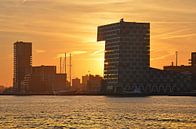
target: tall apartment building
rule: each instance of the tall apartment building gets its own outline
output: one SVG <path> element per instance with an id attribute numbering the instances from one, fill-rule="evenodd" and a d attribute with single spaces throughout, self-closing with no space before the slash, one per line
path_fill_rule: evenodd
<path id="1" fill-rule="evenodd" d="M 107 93 L 123 94 L 135 92 L 152 93 L 164 93 L 186 91 L 190 89 L 191 79 L 190 74 L 184 74 L 178 73 L 171 71 L 166 71 L 155 69 L 150 67 L 150 24 L 148 23 L 124 22 L 122 18 L 121 22 L 100 26 L 98 28 L 97 41 L 105 41 L 105 50 L 104 73 L 104 82 Z"/>
<path id="2" fill-rule="evenodd" d="M 13 86 L 15 93 L 24 93 L 27 89 L 28 91 L 28 87 L 23 87 L 23 85 L 22 84 L 25 78 L 25 76 L 30 75 L 32 70 L 32 44 L 33 43 L 29 42 L 18 41 L 14 43 L 14 71 Z"/>
<path id="3" fill-rule="evenodd" d="M 150 24 L 148 23 L 125 22 L 124 22 L 123 19 L 118 23 L 117 23 L 101 26 L 98 27 L 98 35 L 97 40 L 100 41 L 105 41 L 105 52 L 104 73 L 104 77 L 107 84 L 107 88 L 108 90 L 112 90 L 112 92 L 118 92 L 122 91 L 123 86 L 128 86 L 138 80 L 138 81 L 143 77 L 141 73 L 145 73 L 145 71 L 149 66 L 150 68 L 150 53 L 149 49 L 150 43 Z"/>

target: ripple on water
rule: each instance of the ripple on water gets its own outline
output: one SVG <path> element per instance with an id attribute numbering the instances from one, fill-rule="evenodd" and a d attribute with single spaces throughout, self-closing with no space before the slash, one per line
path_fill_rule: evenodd
<path id="1" fill-rule="evenodd" d="M 98 96 L 76 96 L 78 97 L 70 96 L 40 96 L 18 97 L 2 96 L 0 99 L 0 128 L 47 128 L 52 129 L 75 128 L 121 128 L 125 129 L 130 128 L 196 128 L 196 101 L 194 97 L 158 97 L 136 98 L 114 98 Z"/>

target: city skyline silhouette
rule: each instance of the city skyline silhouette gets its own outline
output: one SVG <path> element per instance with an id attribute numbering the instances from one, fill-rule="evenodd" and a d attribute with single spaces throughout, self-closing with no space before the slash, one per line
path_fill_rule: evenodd
<path id="1" fill-rule="evenodd" d="M 2 52 L 0 68 L 2 72 L 0 74 L 0 85 L 12 86 L 13 64 L 12 43 L 18 40 L 33 42 L 33 65 L 54 65 L 59 66 L 59 57 L 63 55 L 65 51 L 69 53 L 73 53 L 73 77 L 80 77 L 89 71 L 93 74 L 98 74 L 103 76 L 104 44 L 98 43 L 96 41 L 96 26 L 109 23 L 113 23 L 124 17 L 126 21 L 151 22 L 151 59 L 150 63 L 152 67 L 161 69 L 166 65 L 170 65 L 172 61 L 175 62 L 175 51 L 179 51 L 179 65 L 183 64 L 187 65 L 190 57 L 190 52 L 195 51 L 195 18 L 194 1 L 173 1 L 167 2 L 159 1 L 154 2 L 153 0 L 147 3 L 146 0 L 137 1 L 137 2 L 126 1 L 120 2 L 109 0 L 105 2 L 88 1 L 84 2 L 79 0 L 74 2 L 53 1 L 47 0 L 40 1 L 32 0 L 28 1 L 16 0 L 12 0 L 9 2 L 2 0 L 0 5 L 2 11 L 0 12 L 1 20 L 1 25 L 0 26 L 1 30 L 0 35 L 2 40 L 0 46 Z M 132 5 L 130 9 L 127 5 Z M 76 65 L 80 62 L 80 66 Z"/>
<path id="2" fill-rule="evenodd" d="M 119 22 L 98 26 L 97 31 L 97 41 L 105 41 L 104 60 L 104 74 L 103 78 L 100 76 L 87 75 L 87 79 L 83 80 L 83 75 L 81 84 L 79 78 L 72 78 L 72 53 L 69 54 L 69 63 L 67 63 L 67 54 L 64 52 L 64 57 L 60 57 L 59 74 L 57 71 L 57 67 L 53 65 L 48 65 L 32 66 L 32 59 L 33 58 L 32 51 L 32 42 L 16 41 L 13 45 L 14 47 L 13 52 L 14 56 L 13 60 L 14 64 L 13 76 L 13 85 L 10 91 L 5 92 L 5 94 L 26 95 L 66 95 L 70 94 L 77 95 L 123 95 L 135 95 L 135 93 L 141 95 L 167 95 L 183 93 L 183 94 L 190 93 L 195 90 L 196 60 L 196 52 L 191 52 L 190 65 L 178 65 L 178 51 L 176 51 L 176 61 L 174 66 L 174 62 L 170 65 L 164 66 L 164 70 L 154 68 L 150 66 L 150 34 L 150 23 L 134 22 L 127 22 L 122 18 Z M 69 67 L 69 72 L 67 72 L 67 64 Z"/>
<path id="3" fill-rule="evenodd" d="M 144 129 L 164 129 L 171 128 L 196 129 L 196 19 L 196 0 L 80 0 L 0 0 L 0 129 L 27 129 L 31 128 L 42 129 Z"/>

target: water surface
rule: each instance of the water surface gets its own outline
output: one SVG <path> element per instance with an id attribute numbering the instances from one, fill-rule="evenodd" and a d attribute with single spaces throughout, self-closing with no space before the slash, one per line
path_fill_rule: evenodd
<path id="1" fill-rule="evenodd" d="M 117 128 L 150 128 L 148 129 L 157 128 L 196 128 L 196 97 L 169 97 L 165 96 L 147 97 L 118 98 L 116 97 L 92 96 L 25 96 L 21 97 L 11 96 L 0 96 L 0 128 L 4 129 L 11 128 L 47 128 L 51 129 L 55 128 L 59 129 L 64 128 Z"/>

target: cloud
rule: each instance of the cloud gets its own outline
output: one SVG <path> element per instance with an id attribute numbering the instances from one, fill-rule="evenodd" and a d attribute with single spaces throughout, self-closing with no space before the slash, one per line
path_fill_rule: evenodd
<path id="1" fill-rule="evenodd" d="M 76 55 L 83 54 L 87 53 L 87 51 L 75 51 L 71 52 L 72 55 Z"/>
<path id="2" fill-rule="evenodd" d="M 161 37 L 159 38 L 166 37 L 172 35 L 176 35 L 180 33 L 184 33 L 188 31 L 189 31 L 191 30 L 186 28 L 184 29 L 180 29 L 171 31 L 171 30 L 168 32 L 162 32 L 159 34 L 154 35 L 154 37 Z"/>
<path id="3" fill-rule="evenodd" d="M 82 51 L 78 50 L 80 51 L 74 51 L 67 53 L 66 52 L 66 57 L 70 57 L 70 53 L 72 56 L 79 55 L 89 53 L 86 51 Z M 58 54 L 56 58 L 65 57 L 65 53 L 61 53 L 59 54 Z"/>
<path id="4" fill-rule="evenodd" d="M 103 55 L 104 51 L 105 50 L 99 50 L 95 51 L 91 54 L 92 56 L 97 55 Z"/>
<path id="5" fill-rule="evenodd" d="M 22 3 L 31 2 L 40 2 L 40 0 L 27 0 L 22 0 Z M 41 0 L 42 1 L 52 1 L 50 0 Z"/>
<path id="6" fill-rule="evenodd" d="M 196 33 L 194 32 L 195 30 L 188 28 L 186 27 L 188 26 L 177 26 L 175 29 L 171 28 L 167 28 L 167 31 L 159 30 L 157 30 L 155 34 L 153 36 L 154 38 L 159 39 L 167 39 L 182 38 L 192 37 L 196 36 Z"/>
<path id="7" fill-rule="evenodd" d="M 153 50 L 152 52 L 151 50 L 151 55 L 152 55 L 150 60 L 152 61 L 157 60 L 164 59 L 170 56 L 174 56 L 175 54 L 173 50 Z"/>
<path id="8" fill-rule="evenodd" d="M 165 59 L 166 57 L 173 56 L 173 54 L 169 53 L 171 54 L 168 54 L 156 57 L 149 59 L 152 61 L 156 60 Z"/>
<path id="9" fill-rule="evenodd" d="M 189 34 L 177 35 L 173 35 L 165 37 L 162 37 L 162 39 L 168 39 L 181 38 L 185 38 L 189 37 L 196 36 L 196 33 L 192 33 L 194 34 Z"/>
<path id="10" fill-rule="evenodd" d="M 196 24 L 196 21 L 154 21 L 150 23 L 161 24 Z"/>
<path id="11" fill-rule="evenodd" d="M 43 50 L 37 49 L 34 51 L 37 53 L 45 53 L 47 51 Z"/>

